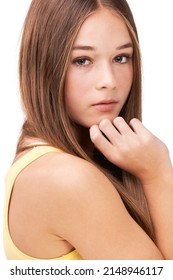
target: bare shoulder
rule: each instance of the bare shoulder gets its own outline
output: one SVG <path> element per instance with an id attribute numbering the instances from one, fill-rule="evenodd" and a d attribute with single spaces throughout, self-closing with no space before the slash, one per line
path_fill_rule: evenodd
<path id="1" fill-rule="evenodd" d="M 93 164 L 81 158 L 63 153 L 65 154 L 53 154 L 44 159 L 44 163 L 42 166 L 42 170 L 44 170 L 45 175 L 44 177 L 42 173 L 40 180 L 48 186 L 52 193 L 55 198 L 56 196 L 58 200 L 59 212 L 60 213 L 62 208 L 63 213 L 65 213 L 61 215 L 64 217 L 66 211 L 64 205 L 68 203 L 68 211 L 71 206 L 72 210 L 73 210 L 79 207 L 84 209 L 85 205 L 88 209 L 88 204 L 93 205 L 93 206 L 104 202 L 106 206 L 107 199 L 112 200 L 116 201 L 123 204 L 119 195 L 116 189 L 104 174 Z M 62 203 L 61 205 L 60 200 Z"/>
<path id="2" fill-rule="evenodd" d="M 79 209 L 83 207 L 83 213 L 87 214 L 86 203 L 94 196 L 94 192 L 90 191 L 92 186 L 98 187 L 100 178 L 104 177 L 101 173 L 95 166 L 84 160 L 66 153 L 60 153 L 53 152 L 43 155 L 23 169 L 16 179 L 11 198 L 9 210 L 9 225 L 12 238 L 17 247 L 26 253 L 38 257 L 42 256 L 51 258 L 60 256 L 65 254 L 72 250 L 75 246 L 68 239 L 66 235 L 70 222 L 71 226 L 67 233 L 73 237 L 73 225 L 81 218 Z M 44 244 L 44 253 L 41 245 Z M 26 232 L 28 237 L 26 240 Z"/>
<path id="3" fill-rule="evenodd" d="M 69 239 L 68 234 L 72 236 L 73 224 L 68 232 L 63 231 L 65 225 L 72 222 L 75 224 L 79 222 L 81 218 L 80 213 L 83 213 L 83 217 L 87 220 L 94 211 L 100 215 L 100 210 L 108 208 L 110 212 L 117 211 L 125 208 L 117 191 L 105 175 L 94 165 L 87 161 L 72 155 L 64 153 L 49 153 L 36 160 L 21 172 L 16 181 L 13 193 L 13 202 L 16 201 L 16 205 L 20 205 L 19 208 L 26 212 L 29 207 L 30 214 L 33 210 L 35 219 L 40 220 L 40 216 L 45 215 L 49 216 L 49 222 L 56 234 L 62 236 L 66 239 Z M 110 209 L 112 204 L 114 209 Z M 54 222 L 58 219 L 58 223 Z"/>
<path id="4" fill-rule="evenodd" d="M 27 218 L 26 228 L 30 224 L 35 232 L 32 233 L 32 238 L 37 235 L 37 238 L 43 238 L 43 232 L 47 231 L 49 236 L 58 236 L 67 242 L 72 248 L 76 248 L 80 255 L 85 259 L 157 259 L 161 258 L 159 251 L 149 238 L 130 216 L 126 209 L 122 200 L 116 189 L 105 175 L 96 167 L 92 164 L 80 158 L 67 154 L 50 153 L 42 157 L 34 162 L 21 173 L 17 181 L 15 190 L 19 194 L 16 197 L 20 203 L 15 203 L 20 209 L 18 214 L 23 224 L 24 220 L 20 210 L 22 206 Z M 14 193 L 14 200 L 15 202 L 15 191 Z"/>
<path id="5" fill-rule="evenodd" d="M 83 209 L 87 213 L 88 206 L 98 207 L 98 209 L 104 201 L 106 208 L 106 203 L 110 203 L 111 200 L 116 200 L 123 205 L 118 193 L 106 176 L 95 166 L 91 163 L 78 157 L 65 153 L 59 153 L 51 152 L 41 157 L 33 162 L 22 171 L 16 179 L 15 186 L 12 197 L 18 200 L 18 205 L 23 205 L 24 209 L 29 204 L 32 210 L 37 203 L 37 211 L 43 212 L 46 204 L 50 212 L 51 210 L 50 216 L 60 220 L 71 209 L 71 216 L 77 208 Z"/>
<path id="6" fill-rule="evenodd" d="M 103 180 L 109 182 L 107 178 L 96 166 L 89 162 L 76 156 L 71 155 L 66 153 L 60 153 L 52 152 L 42 156 L 33 162 L 23 170 L 16 180 L 18 184 L 25 182 L 25 184 L 29 183 L 42 185 L 42 189 L 44 185 L 49 185 L 50 189 L 55 187 L 57 192 L 58 187 L 60 190 L 69 191 L 75 188 L 82 192 L 85 191 L 85 186 L 87 186 L 87 191 L 92 183 L 96 186 L 95 182 L 99 180 Z"/>

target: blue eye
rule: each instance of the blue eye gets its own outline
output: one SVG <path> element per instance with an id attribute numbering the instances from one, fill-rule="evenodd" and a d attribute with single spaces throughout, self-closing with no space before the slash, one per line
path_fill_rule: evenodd
<path id="1" fill-rule="evenodd" d="M 78 58 L 74 60 L 73 63 L 78 66 L 86 66 L 90 64 L 92 62 L 87 58 Z"/>
<path id="2" fill-rule="evenodd" d="M 120 64 L 124 64 L 128 62 L 132 57 L 128 55 L 118 55 L 120 56 L 116 56 L 114 59 L 115 62 Z"/>

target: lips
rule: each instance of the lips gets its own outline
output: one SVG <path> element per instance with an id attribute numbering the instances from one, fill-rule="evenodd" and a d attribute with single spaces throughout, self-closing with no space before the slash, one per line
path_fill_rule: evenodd
<path id="1" fill-rule="evenodd" d="M 111 111 L 116 107 L 114 106 L 118 103 L 114 100 L 104 100 L 102 101 L 97 103 L 92 106 L 97 110 L 101 112 L 107 112 Z"/>

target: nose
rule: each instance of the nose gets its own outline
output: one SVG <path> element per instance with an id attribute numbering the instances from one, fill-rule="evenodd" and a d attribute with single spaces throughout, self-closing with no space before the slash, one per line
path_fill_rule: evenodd
<path id="1" fill-rule="evenodd" d="M 117 82 L 116 80 L 115 69 L 113 69 L 112 65 L 111 65 L 108 63 L 102 63 L 104 64 L 100 65 L 99 69 L 97 69 L 97 82 L 96 86 L 97 90 L 108 89 L 115 89 L 116 87 Z"/>

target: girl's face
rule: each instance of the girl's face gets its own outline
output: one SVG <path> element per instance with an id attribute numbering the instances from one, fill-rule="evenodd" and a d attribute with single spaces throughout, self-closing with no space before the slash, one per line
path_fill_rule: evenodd
<path id="1" fill-rule="evenodd" d="M 71 119 L 75 121 L 78 124 L 88 128 L 106 118 L 112 121 L 117 116 L 118 116 L 127 98 L 132 85 L 133 75 L 132 59 L 133 51 L 132 41 L 126 26 L 120 17 L 110 10 L 104 9 L 99 11 L 98 11 L 86 19 L 81 28 L 74 43 L 71 54 L 70 61 L 67 71 L 65 85 L 65 96 L 67 111 Z"/>

